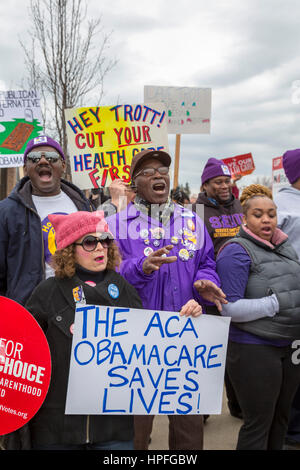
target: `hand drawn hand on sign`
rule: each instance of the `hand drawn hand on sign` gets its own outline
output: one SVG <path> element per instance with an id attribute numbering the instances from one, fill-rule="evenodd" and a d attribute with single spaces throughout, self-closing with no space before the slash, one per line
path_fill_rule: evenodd
<path id="1" fill-rule="evenodd" d="M 202 308 L 198 302 L 197 303 L 194 299 L 190 299 L 185 305 L 183 305 L 180 311 L 180 315 L 183 316 L 191 316 L 196 317 L 202 314 Z"/>
<path id="2" fill-rule="evenodd" d="M 226 296 L 222 290 L 215 284 L 211 281 L 207 280 L 199 280 L 194 283 L 194 286 L 199 293 L 205 300 L 215 303 L 215 304 L 219 311 L 223 310 L 222 309 L 222 305 L 220 304 L 227 304 Z"/>
<path id="3" fill-rule="evenodd" d="M 171 263 L 177 261 L 177 257 L 175 256 L 168 256 L 168 255 L 171 249 L 172 251 L 173 245 L 169 245 L 152 252 L 145 260 L 143 264 L 143 270 L 145 274 L 150 274 L 154 271 L 155 271 L 159 270 L 162 265 L 165 264 Z"/>

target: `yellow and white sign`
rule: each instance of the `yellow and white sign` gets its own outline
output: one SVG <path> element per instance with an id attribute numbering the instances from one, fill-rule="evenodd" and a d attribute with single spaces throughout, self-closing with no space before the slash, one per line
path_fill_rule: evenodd
<path id="1" fill-rule="evenodd" d="M 88 189 L 108 186 L 112 180 L 119 178 L 126 182 L 130 182 L 130 167 L 133 155 L 144 149 L 163 150 L 168 152 L 168 139 L 165 108 L 163 104 L 158 104 L 118 105 L 114 106 L 75 108 L 65 110 L 68 147 L 73 183 L 82 189 Z"/>

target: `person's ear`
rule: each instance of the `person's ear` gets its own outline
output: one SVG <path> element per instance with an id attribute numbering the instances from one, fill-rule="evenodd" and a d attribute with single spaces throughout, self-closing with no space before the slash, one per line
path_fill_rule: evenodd
<path id="1" fill-rule="evenodd" d="M 24 163 L 23 168 L 24 176 L 28 176 L 27 169 L 27 165 L 25 164 Z"/>

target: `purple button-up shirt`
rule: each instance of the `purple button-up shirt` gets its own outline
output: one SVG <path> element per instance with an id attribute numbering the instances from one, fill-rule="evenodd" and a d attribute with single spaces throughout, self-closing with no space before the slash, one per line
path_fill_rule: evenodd
<path id="1" fill-rule="evenodd" d="M 111 231 L 115 237 L 120 249 L 123 261 L 120 267 L 120 272 L 128 282 L 134 286 L 138 292 L 145 308 L 153 310 L 180 311 L 181 307 L 189 300 L 193 298 L 201 304 L 209 304 L 198 293 L 193 285 L 195 281 L 207 279 L 220 286 L 220 282 L 216 270 L 213 245 L 210 237 L 201 218 L 194 213 L 178 205 L 174 204 L 174 211 L 170 217 L 168 222 L 165 226 L 157 220 L 138 210 L 134 204 L 130 203 L 126 209 L 112 216 L 107 219 Z M 148 275 L 144 273 L 142 267 L 148 253 L 168 245 L 175 246 L 170 252 L 170 256 L 177 256 L 177 261 L 169 264 L 163 264 L 160 269 Z"/>

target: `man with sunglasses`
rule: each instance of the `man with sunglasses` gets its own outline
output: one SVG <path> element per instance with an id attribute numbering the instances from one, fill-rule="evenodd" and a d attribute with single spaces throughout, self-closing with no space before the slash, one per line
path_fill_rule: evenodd
<path id="1" fill-rule="evenodd" d="M 7 198 L 0 202 L 0 294 L 8 297 L 24 305 L 33 290 L 42 280 L 51 276 L 53 272 L 48 262 L 55 249 L 55 237 L 54 230 L 48 218 L 49 214 L 58 213 L 68 214 L 78 211 L 94 211 L 92 204 L 76 186 L 62 178 L 66 165 L 64 153 L 60 145 L 53 138 L 43 135 L 29 141 L 24 153 L 24 176 L 17 184 Z"/>
<path id="2" fill-rule="evenodd" d="M 194 213 L 172 202 L 169 196 L 170 183 L 169 170 L 172 158 L 164 151 L 143 150 L 133 157 L 130 171 L 132 184 L 136 192 L 135 200 L 124 210 L 107 219 L 109 226 L 119 245 L 123 261 L 120 267 L 120 273 L 136 288 L 145 309 L 167 311 L 176 311 L 183 315 L 198 315 L 202 312 L 201 304 L 213 301 L 221 310 L 221 304 L 226 302 L 215 269 L 213 245 L 202 220 Z M 169 450 L 201 450 L 203 446 L 203 418 L 198 415 L 169 415 Z M 140 450 L 148 450 L 154 415 L 135 416 L 135 449 Z"/>

